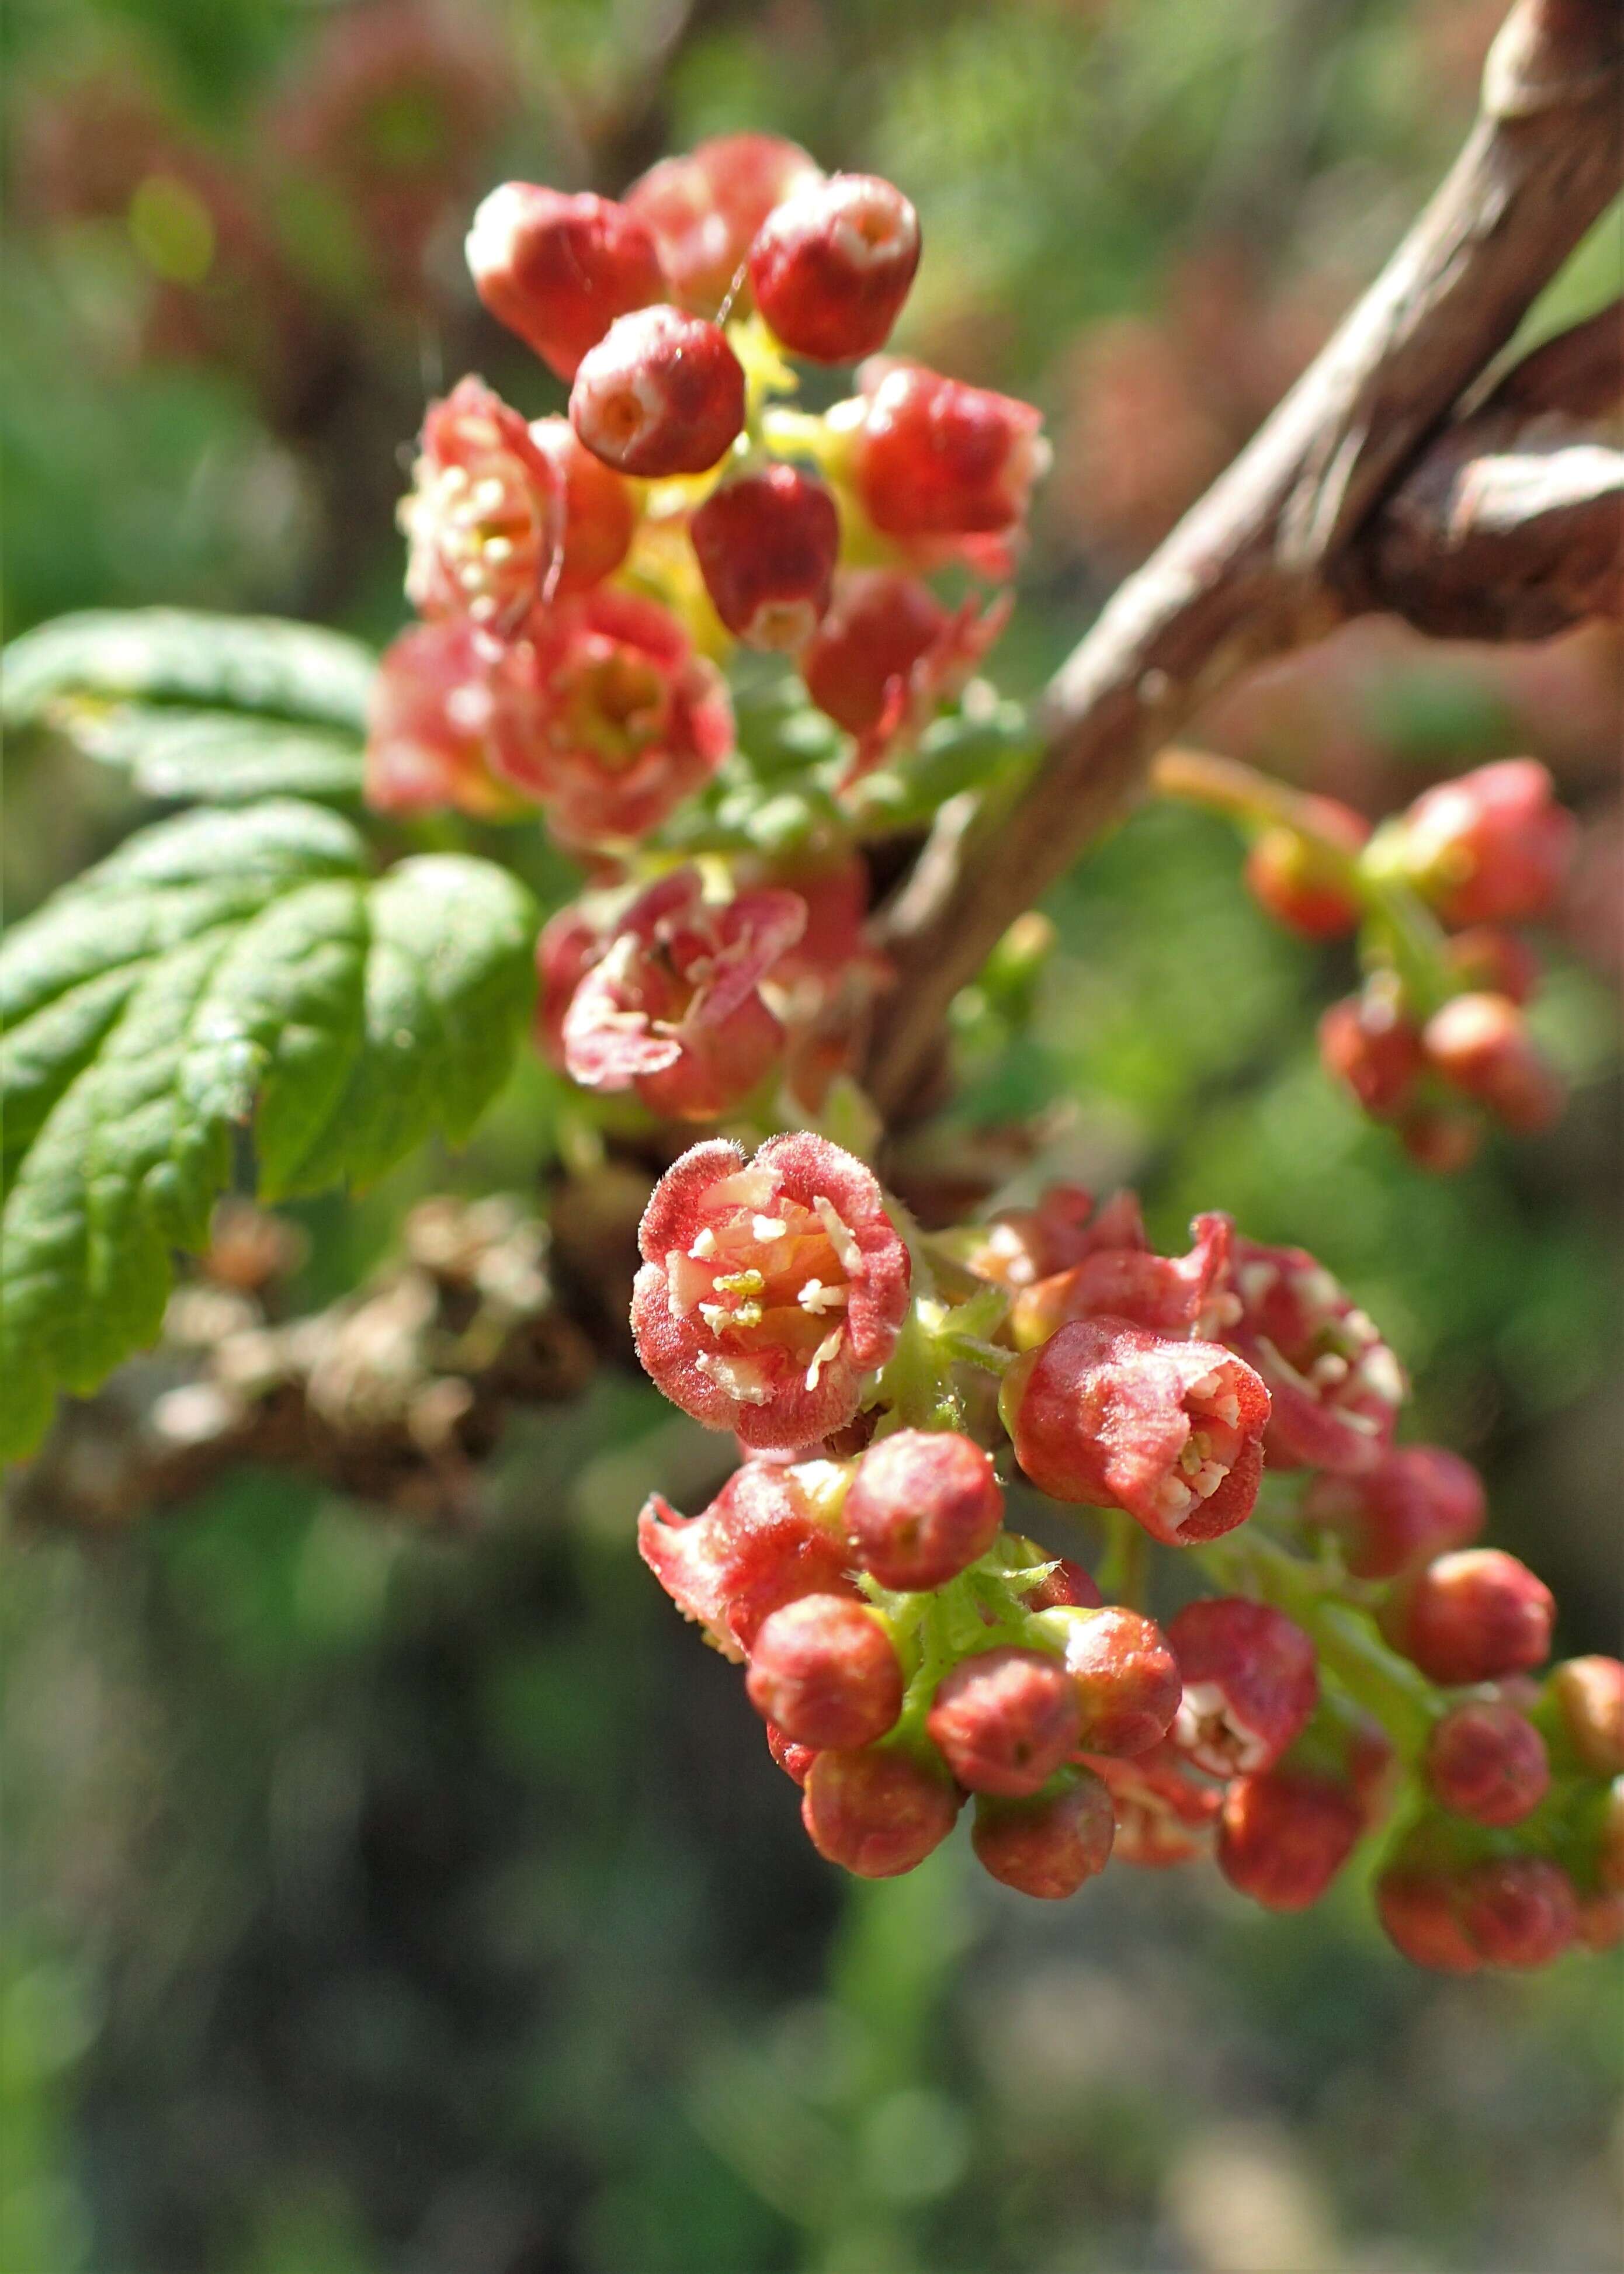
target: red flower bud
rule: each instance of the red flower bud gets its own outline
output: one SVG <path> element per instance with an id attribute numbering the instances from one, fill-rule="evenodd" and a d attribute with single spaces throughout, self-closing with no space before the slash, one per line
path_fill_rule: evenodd
<path id="1" fill-rule="evenodd" d="M 894 1649 L 879 1615 L 866 1606 L 837 1594 L 813 1594 L 799 1598 L 773 1612 L 761 1626 L 751 1649 L 746 1688 L 757 1711 L 794 1741 L 821 1749 L 854 1750 L 873 1742 L 893 1726 L 902 1707 L 903 1679 Z"/>
<path id="2" fill-rule="evenodd" d="M 1496 993 L 1521 1005 L 1530 999 L 1539 987 L 1540 962 L 1537 953 L 1520 934 L 1495 926 L 1481 925 L 1460 932 L 1447 942 L 1445 954 L 1450 970 L 1466 991 Z"/>
<path id="3" fill-rule="evenodd" d="M 952 1830 L 963 1797 L 944 1771 L 894 1746 L 876 1751 L 820 1752 L 807 1776 L 801 1817 L 814 1845 L 823 1857 L 863 1878 L 885 1878 L 914 1870 Z"/>
<path id="4" fill-rule="evenodd" d="M 574 1081 L 588 1088 L 614 1093 L 634 1088 L 652 1111 L 665 1118 L 710 1118 L 748 1094 L 783 1052 L 785 1031 L 760 994 L 761 983 L 779 955 L 798 936 L 805 912 L 793 893 L 742 892 L 721 907 L 707 904 L 696 869 L 672 871 L 639 896 L 608 930 L 583 949 L 575 911 L 565 910 L 544 931 L 538 953 L 545 986 L 540 1012 L 544 1033 L 556 1031 L 560 1061 Z M 570 992 L 561 1009 L 552 998 L 555 987 L 567 982 Z"/>
<path id="5" fill-rule="evenodd" d="M 1361 993 L 1331 1005 L 1318 1026 L 1320 1057 L 1327 1072 L 1347 1087 L 1365 1111 L 1379 1118 L 1390 1118 L 1401 1109 L 1424 1065 L 1419 1031 L 1405 1014 L 1392 990 L 1367 986 Z"/>
<path id="6" fill-rule="evenodd" d="M 945 608 L 924 584 L 895 570 L 844 570 L 836 579 L 833 599 L 799 662 L 814 704 L 859 740 L 854 775 L 869 771 L 890 749 L 916 735 L 967 680 L 1007 621 L 1008 607 L 997 602 L 980 614 L 972 600 L 955 612 Z"/>
<path id="7" fill-rule="evenodd" d="M 1598 1775 L 1611 1776 L 1624 1772 L 1624 1663 L 1612 1657 L 1592 1655 L 1562 1662 L 1553 1670 L 1549 1684 L 1566 1734 L 1584 1766 Z"/>
<path id="8" fill-rule="evenodd" d="M 1035 1348 L 1067 1322 L 1086 1317 L 1109 1315 L 1156 1334 L 1175 1337 L 1213 1332 L 1232 1322 L 1240 1311 L 1237 1300 L 1220 1286 L 1229 1265 L 1233 1224 L 1226 1215 L 1207 1214 L 1195 1218 L 1191 1227 L 1194 1245 L 1186 1257 L 1165 1258 L 1138 1246 L 1098 1249 L 1068 1269 L 1018 1291 L 1011 1307 L 1009 1325 L 1018 1351 Z"/>
<path id="9" fill-rule="evenodd" d="M 1111 1796 L 1102 1781 L 1085 1769 L 1071 1769 L 1058 1789 L 1025 1800 L 978 1796 L 971 1841 L 979 1861 L 993 1878 L 1023 1894 L 1042 1900 L 1064 1900 L 1106 1868 L 1116 1835 Z"/>
<path id="10" fill-rule="evenodd" d="M 776 463 L 762 472 L 742 476 L 717 488 L 693 516 L 689 533 L 705 584 L 723 624 L 749 645 L 768 650 L 793 650 L 806 644 L 829 606 L 839 538 L 838 516 L 831 494 L 821 482 L 790 464 Z"/>
<path id="11" fill-rule="evenodd" d="M 699 1623 L 723 1654 L 737 1661 L 748 1653 L 764 1620 L 780 1607 L 802 1596 L 850 1590 L 845 1547 L 836 1531 L 823 1523 L 801 1473 L 795 1467 L 750 1460 L 734 1473 L 709 1508 L 690 1520 L 680 1517 L 658 1495 L 650 1498 L 637 1520 L 639 1554 L 682 1614 Z"/>
<path id="12" fill-rule="evenodd" d="M 1488 1964 L 1504 1968 L 1533 1969 L 1552 1962 L 1573 1942 L 1578 1927 L 1577 1902 L 1572 1883 L 1560 1867 L 1543 1857 L 1517 1856 L 1480 1862 L 1465 1873 L 1456 1894 L 1461 1927 L 1468 1941 Z"/>
<path id="13" fill-rule="evenodd" d="M 1224 1875 L 1237 1890 L 1267 1909 L 1289 1912 L 1306 1909 L 1320 1899 L 1353 1850 L 1364 1827 L 1364 1815 L 1353 1791 L 1331 1779 L 1282 1766 L 1265 1773 L 1238 1776 L 1226 1788 L 1219 1823 L 1216 1860 Z"/>
<path id="14" fill-rule="evenodd" d="M 1312 1639 L 1297 1623 L 1268 1605 L 1235 1597 L 1199 1600 L 1184 1607 L 1169 1624 L 1168 1636 L 1182 1675 L 1182 1699 L 1172 1728 L 1173 1739 L 1199 1767 L 1218 1777 L 1255 1773 L 1270 1769 L 1308 1724 L 1319 1696 L 1317 1661 Z"/>
<path id="15" fill-rule="evenodd" d="M 792 1448 L 810 1444 L 845 1426 L 857 1412 L 863 1375 L 889 1358 L 907 1306 L 910 1260 L 872 1176 L 853 1156 L 810 1132 L 771 1140 L 747 1166 L 740 1148 L 718 1140 L 695 1146 L 656 1186 L 639 1232 L 644 1262 L 633 1287 L 632 1321 L 642 1363 L 667 1397 L 709 1427 L 733 1430 L 752 1447 Z"/>
<path id="16" fill-rule="evenodd" d="M 921 239 L 918 218 L 910 201 L 890 183 L 873 176 L 838 174 L 802 186 L 765 220 L 750 250 L 748 266 L 756 306 L 778 338 L 793 354 L 825 363 L 854 362 L 884 345 L 920 262 Z"/>
<path id="17" fill-rule="evenodd" d="M 796 144 L 770 135 L 745 132 L 703 140 L 691 152 L 661 160 L 627 191 L 624 204 L 650 230 L 675 297 L 703 315 L 714 316 L 731 292 L 737 308 L 748 295 L 744 264 L 752 242 L 773 209 L 803 185 L 823 178 L 814 160 Z"/>
<path id="18" fill-rule="evenodd" d="M 1243 1306 L 1239 1321 L 1222 1329 L 1222 1339 L 1258 1369 L 1273 1398 L 1267 1445 L 1272 1465 L 1312 1465 L 1350 1474 L 1377 1465 L 1390 1442 L 1395 1419 L 1408 1388 L 1402 1371 L 1375 1327 L 1315 1257 L 1300 1249 L 1267 1247 L 1237 1236 L 1228 1284 Z"/>
<path id="19" fill-rule="evenodd" d="M 1575 826 L 1572 815 L 1554 801 L 1551 776 L 1544 766 L 1530 758 L 1499 761 L 1427 790 L 1413 803 L 1402 819 L 1404 864 L 1409 876 L 1452 926 L 1510 922 L 1543 917 L 1553 907 L 1572 855 Z"/>
<path id="20" fill-rule="evenodd" d="M 482 819 L 508 819 L 525 811 L 525 804 L 491 767 L 498 730 L 511 706 L 523 705 L 505 656 L 468 621 L 449 619 L 410 627 L 393 641 L 382 658 L 369 697 L 365 782 L 366 801 L 375 810 L 412 812 L 452 806 Z"/>
<path id="21" fill-rule="evenodd" d="M 1448 1874 L 1440 1869 L 1413 1866 L 1401 1862 L 1387 1868 L 1376 1882 L 1375 1899 L 1380 1923 L 1396 1949 L 1413 1963 L 1443 1973 L 1467 1974 L 1479 1969 L 1483 1959 L 1464 1931 L 1457 1916 L 1455 1885 Z"/>
<path id="22" fill-rule="evenodd" d="M 1536 1728 L 1512 1706 L 1499 1701 L 1465 1704 L 1443 1715 L 1430 1732 L 1425 1758 L 1425 1776 L 1433 1796 L 1443 1808 L 1492 1826 L 1507 1826 L 1522 1820 L 1543 1798 L 1551 1781 L 1545 1746 Z"/>
<path id="23" fill-rule="evenodd" d="M 601 588 L 531 618 L 532 635 L 509 650 L 504 668 L 525 697 L 498 708 L 492 735 L 493 763 L 505 779 L 545 807 L 554 834 L 575 845 L 592 845 L 638 838 L 660 824 L 682 800 L 705 785 L 734 746 L 733 716 L 725 683 L 713 664 L 697 654 L 679 621 L 656 603 L 632 593 Z"/>
<path id="24" fill-rule="evenodd" d="M 1362 914 L 1361 900 L 1347 881 L 1347 863 L 1293 827 L 1278 824 L 1263 830 L 1250 847 L 1244 871 L 1245 883 L 1259 906 L 1280 923 L 1312 940 L 1339 938 L 1357 927 Z M 1317 796 L 1310 799 L 1316 832 L 1348 856 L 1357 854 L 1370 836 L 1369 825 L 1356 811 L 1335 800 Z"/>
<path id="25" fill-rule="evenodd" d="M 468 265 L 483 303 L 567 381 L 572 380 L 583 356 L 603 338 L 618 317 L 662 299 L 666 289 L 653 237 L 641 220 L 626 207 L 590 193 L 571 196 L 536 184 L 511 181 L 492 191 L 477 207 L 466 244 Z"/>
<path id="26" fill-rule="evenodd" d="M 1455 995 L 1435 1013 L 1424 1029 L 1422 1040 L 1426 1060 L 1455 1088 L 1489 1108 L 1507 1127 L 1520 1133 L 1535 1133 L 1551 1126 L 1560 1115 L 1565 1100 L 1565 1085 L 1530 1037 L 1522 1013 L 1509 998 L 1492 993 Z"/>
<path id="27" fill-rule="evenodd" d="M 1434 1681 L 1443 1685 L 1460 1685 L 1496 1679 L 1539 1666 L 1548 1655 L 1555 1604 L 1550 1592 L 1523 1563 L 1500 1550 L 1464 1549 L 1443 1555 L 1397 1585 L 1380 1612 L 1380 1623 L 1389 1640 Z"/>
<path id="28" fill-rule="evenodd" d="M 1026 1594 L 1025 1600 L 1028 1610 L 1034 1612 L 1052 1608 L 1096 1608 L 1103 1604 L 1103 1597 L 1093 1577 L 1082 1565 L 1069 1558 L 1060 1558 L 1047 1576 Z"/>
<path id="29" fill-rule="evenodd" d="M 1058 1608 L 1042 1611 L 1037 1621 L 1046 1640 L 1058 1649 L 1076 1694 L 1082 1719 L 1077 1745 L 1090 1754 L 1118 1756 L 1144 1753 L 1160 1743 L 1170 1727 L 1181 1697 L 1180 1672 L 1167 1638 L 1154 1621 L 1125 1606 L 1104 1605 L 1099 1608 Z"/>
<path id="30" fill-rule="evenodd" d="M 533 446 L 548 461 L 563 489 L 562 526 L 544 579 L 544 598 L 549 601 L 590 590 L 613 573 L 627 556 L 636 527 L 638 507 L 633 492 L 622 478 L 582 446 L 565 418 L 556 417 L 533 421 L 529 431 Z"/>
<path id="31" fill-rule="evenodd" d="M 796 1785 L 803 1789 L 812 1765 L 817 1756 L 817 1749 L 791 1740 L 775 1723 L 767 1722 L 766 1736 L 770 1754 L 774 1761 L 792 1780 Z"/>
<path id="32" fill-rule="evenodd" d="M 1059 1662 L 1043 1653 L 1005 1646 L 962 1660 L 938 1685 L 926 1728 L 959 1783 L 971 1790 L 1011 1796 L 1035 1793 L 1066 1759 L 1077 1744 L 1080 1716 L 1077 1690 Z"/>
<path id="33" fill-rule="evenodd" d="M 707 471 L 718 463 L 743 427 L 745 414 L 744 370 L 717 326 L 665 305 L 655 305 L 620 317 L 603 339 L 583 357 L 570 393 L 569 417 L 576 434 L 589 450 L 620 473 L 650 478 Z"/>
<path id="34" fill-rule="evenodd" d="M 1252 1368 L 1212 1342 L 1172 1342 L 1118 1320 L 1094 1318 L 1064 1326 L 1041 1348 L 1017 1359 L 1004 1379 L 1000 1404 L 1019 1464 L 1038 1487 L 1062 1500 L 1124 1508 L 1154 1536 L 1172 1545 L 1214 1538 L 1243 1522 L 1256 1498 L 1269 1394 Z"/>
<path id="35" fill-rule="evenodd" d="M 903 1430 L 877 1442 L 861 1457 L 842 1510 L 854 1559 L 885 1587 L 914 1592 L 938 1587 L 988 1552 L 1002 1524 L 1004 1502 L 989 1455 L 966 1437 L 951 1431 Z"/>
<path id="36" fill-rule="evenodd" d="M 853 475 L 861 503 L 876 527 L 898 539 L 929 539 L 1011 531 L 1025 522 L 1034 483 L 1047 471 L 1050 455 L 1037 410 L 1013 398 L 956 381 L 916 365 L 898 363 L 864 374 L 864 412 L 855 441 Z"/>
<path id="37" fill-rule="evenodd" d="M 1323 1474 L 1313 1479 L 1302 1505 L 1305 1517 L 1338 1533 L 1350 1573 L 1362 1579 L 1385 1579 L 1451 1549 L 1468 1546 L 1482 1532 L 1487 1507 L 1481 1479 L 1471 1464 L 1440 1446 L 1415 1446 L 1392 1449 L 1376 1467 L 1357 1477 Z"/>
<path id="38" fill-rule="evenodd" d="M 1081 1759 L 1104 1781 L 1112 1796 L 1116 1828 L 1114 1853 L 1119 1860 L 1146 1868 L 1164 1869 L 1192 1860 L 1207 1850 L 1222 1802 L 1221 1789 L 1196 1773 L 1184 1755 L 1166 1741 L 1126 1760 L 1106 1755 L 1085 1754 Z"/>

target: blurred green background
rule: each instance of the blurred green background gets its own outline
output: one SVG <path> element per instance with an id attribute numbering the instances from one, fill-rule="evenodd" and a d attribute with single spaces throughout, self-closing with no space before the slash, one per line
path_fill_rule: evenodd
<path id="1" fill-rule="evenodd" d="M 12 1532 L 4 1550 L 7 1894 L 0 1988 L 0 2274 L 906 2274 L 909 2268 L 1601 2274 L 1618 2266 L 1619 1965 L 1572 1960 L 1537 1980 L 1434 1981 L 1391 1958 L 1353 1885 L 1307 1918 L 1270 1919 L 1207 1876 L 1117 1872 L 1054 1916 L 971 1875 L 958 1841 L 908 1881 L 854 1889 L 812 1856 L 733 1672 L 698 1645 L 636 1564 L 630 1521 L 651 1484 L 696 1507 L 726 1461 L 649 1390 L 606 1374 L 586 1403 L 515 1432 L 474 1536 L 430 1537 L 267 1475 L 121 1533 Z M 1000 677 L 1028 689 L 1255 425 L 1395 241 L 1459 142 L 1498 9 L 1477 0 L 463 0 L 456 7 L 207 0 L 12 0 L 4 19 L 7 304 L 0 355 L 8 630 L 71 607 L 163 601 L 320 617 L 381 640 L 404 616 L 392 504 L 425 395 L 472 366 L 531 413 L 558 406 L 553 381 L 482 318 L 458 257 L 472 201 L 507 174 L 613 191 L 664 150 L 747 124 L 797 136 L 824 162 L 891 173 L 921 209 L 928 256 L 898 344 L 1044 405 L 1057 455 Z M 1560 1593 L 1568 1650 L 1618 1646 L 1618 642 L 1595 631 L 1522 652 L 1430 647 L 1378 623 L 1261 676 L 1205 723 L 1205 739 L 1380 809 L 1482 757 L 1532 749 L 1586 815 L 1586 847 L 1540 1018 L 1576 1089 L 1562 1127 L 1438 1185 L 1329 1091 L 1314 1065 L 1312 1020 L 1349 973 L 1270 929 L 1243 898 L 1226 830 L 1166 809 L 1137 815 L 1054 898 L 1060 943 L 1032 1005 L 974 990 L 959 1003 L 966 1126 L 1042 1112 L 1049 1166 L 1101 1185 L 1134 1178 L 1169 1239 L 1198 1205 L 1321 1252 L 1386 1327 L 1418 1381 L 1413 1433 L 1458 1444 L 1490 1471 L 1498 1539 L 1531 1556 Z M 461 1162 L 425 1161 L 362 1201 L 312 1209 L 325 1297 L 378 1255 L 422 1192 L 532 1188 L 555 1120 L 532 1072 Z M 123 787 L 61 754 L 22 751 L 10 776 L 4 881 L 15 915 L 144 817 Z M 1547 329 L 1619 289 L 1616 214 L 1537 312 Z"/>

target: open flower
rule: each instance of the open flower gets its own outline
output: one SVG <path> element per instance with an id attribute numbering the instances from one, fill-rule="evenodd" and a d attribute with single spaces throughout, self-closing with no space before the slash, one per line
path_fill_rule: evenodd
<path id="1" fill-rule="evenodd" d="M 405 591 L 415 607 L 425 617 L 462 615 L 484 629 L 500 633 L 514 630 L 539 597 L 563 518 L 563 484 L 552 462 L 533 440 L 525 420 L 475 376 L 469 375 L 445 399 L 432 403 L 425 418 L 410 493 L 401 503 L 398 518 L 410 546 Z"/>
<path id="2" fill-rule="evenodd" d="M 577 910 L 567 910 L 549 926 L 538 950 L 543 987 L 539 1028 L 569 1076 L 583 1087 L 611 1092 L 635 1088 L 652 1112 L 677 1118 L 707 1118 L 724 1111 L 754 1088 L 783 1051 L 786 1032 L 759 991 L 763 976 L 801 934 L 805 910 L 794 893 L 770 891 L 742 893 L 721 907 L 706 904 L 699 871 L 685 867 L 643 892 L 606 931 L 596 934 Z"/>
<path id="3" fill-rule="evenodd" d="M 1301 1249 L 1270 1247 L 1237 1237 L 1226 1284 L 1240 1301 L 1240 1318 L 1222 1329 L 1222 1337 L 1264 1377 L 1273 1401 L 1268 1437 L 1269 1457 L 1276 1466 L 1306 1465 L 1353 1474 L 1379 1464 L 1391 1442 L 1397 1412 L 1409 1392 L 1403 1371 L 1374 1325 L 1317 1259 Z"/>
<path id="4" fill-rule="evenodd" d="M 692 1518 L 682 1518 L 658 1495 L 649 1499 L 637 1521 L 638 1552 L 678 1608 L 704 1629 L 708 1638 L 729 1659 L 742 1660 L 770 1614 L 802 1596 L 856 1593 L 845 1573 L 848 1557 L 837 1521 L 825 1517 L 816 1474 L 788 1465 L 750 1461 L 733 1472 L 709 1508 Z"/>
<path id="5" fill-rule="evenodd" d="M 768 1141 L 748 1164 L 740 1148 L 719 1139 L 694 1146 L 660 1178 L 639 1231 L 643 1263 L 634 1284 L 632 1321 L 641 1361 L 672 1401 L 710 1427 L 734 1430 L 747 1445 L 765 1449 L 807 1447 L 849 1422 L 858 1409 L 863 1376 L 889 1357 L 906 1312 L 910 1276 L 907 1247 L 887 1215 L 878 1185 L 861 1162 L 818 1134 L 796 1132 Z"/>
<path id="6" fill-rule="evenodd" d="M 380 661 L 369 701 L 364 786 L 368 804 L 379 811 L 414 812 L 450 806 L 483 819 L 510 818 L 526 810 L 526 801 L 492 771 L 492 759 L 500 720 L 526 698 L 515 685 L 501 650 L 466 620 L 451 619 L 410 627 L 391 644 Z"/>
<path id="7" fill-rule="evenodd" d="M 494 753 L 497 769 L 509 782 L 544 806 L 556 834 L 578 845 L 637 839 L 662 822 L 680 801 L 704 786 L 733 747 L 733 723 L 726 687 L 713 665 L 698 655 L 677 619 L 652 600 L 600 588 L 532 618 L 529 636 L 513 650 L 514 666 L 532 697 L 523 712 L 499 719 Z"/>
<path id="8" fill-rule="evenodd" d="M 1100 1248 L 1067 1269 L 1019 1291 L 1012 1306 L 1011 1325 L 1018 1349 L 1034 1348 L 1062 1325 L 1079 1318 L 1107 1314 L 1168 1337 L 1213 1333 L 1239 1314 L 1239 1302 L 1220 1285 L 1229 1261 L 1233 1226 L 1228 1216 L 1214 1213 L 1198 1216 L 1192 1224 L 1192 1248 L 1185 1257 L 1162 1257 L 1139 1246 Z"/>

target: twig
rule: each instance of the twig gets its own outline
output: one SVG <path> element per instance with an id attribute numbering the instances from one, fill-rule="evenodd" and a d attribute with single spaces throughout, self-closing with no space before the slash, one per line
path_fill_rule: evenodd
<path id="1" fill-rule="evenodd" d="M 1329 574 L 1422 444 L 1511 335 L 1534 298 L 1615 193 L 1619 184 L 1624 29 L 1613 0 L 1519 0 L 1487 60 L 1479 117 L 1455 165 L 1374 285 L 1252 442 L 1143 568 L 1126 582 L 1049 685 L 1039 710 L 1045 757 L 1022 797 L 996 824 L 967 832 L 944 890 L 910 894 L 886 934 L 900 977 L 877 1019 L 868 1078 L 876 1100 L 893 1115 L 910 1101 L 956 992 L 975 973 L 1010 922 L 1057 878 L 1138 789 L 1147 761 L 1202 702 L 1258 660 L 1311 637 L 1342 613 Z"/>

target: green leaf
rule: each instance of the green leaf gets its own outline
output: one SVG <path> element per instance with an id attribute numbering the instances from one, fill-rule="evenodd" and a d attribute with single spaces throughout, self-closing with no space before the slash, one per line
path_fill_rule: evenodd
<path id="1" fill-rule="evenodd" d="M 430 855 L 370 877 L 363 840 L 342 817 L 315 806 L 272 800 L 250 809 L 188 813 L 141 832 L 14 930 L 0 952 L 0 1109 L 4 1109 L 4 1216 L 0 1220 L 0 1458 L 28 1450 L 47 1424 L 56 1389 L 86 1392 L 159 1329 L 171 1277 L 171 1248 L 202 1245 L 213 1201 L 230 1179 L 236 1133 L 252 1125 L 261 1192 L 272 1200 L 377 1178 L 437 1126 L 454 1141 L 464 1137 L 511 1067 L 530 1003 L 537 912 L 523 885 L 494 864 L 463 856 Z"/>
<path id="2" fill-rule="evenodd" d="M 0 715 L 9 728 L 46 726 L 97 760 L 125 771 L 147 796 L 235 803 L 274 794 L 351 801 L 360 794 L 366 704 L 376 666 L 370 650 L 336 633 L 295 623 L 153 608 L 128 613 L 94 612 L 65 617 L 24 636 L 9 648 L 0 676 Z"/>

